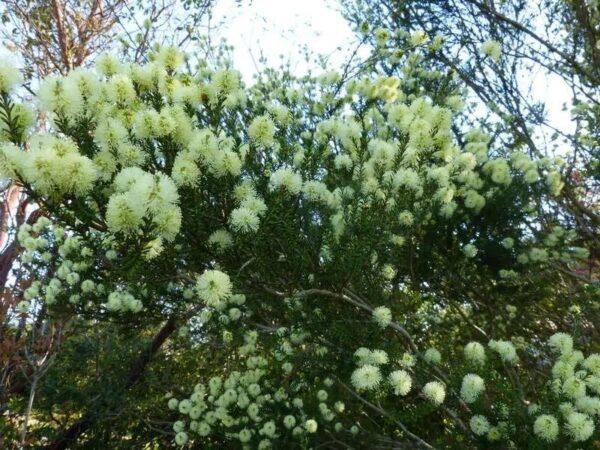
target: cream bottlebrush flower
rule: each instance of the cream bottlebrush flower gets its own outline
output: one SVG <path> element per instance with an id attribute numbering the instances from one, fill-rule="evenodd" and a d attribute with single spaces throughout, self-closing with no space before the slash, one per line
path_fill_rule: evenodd
<path id="1" fill-rule="evenodd" d="M 480 51 L 486 56 L 490 57 L 493 61 L 497 63 L 500 59 L 502 54 L 502 45 L 499 41 L 489 40 L 481 43 Z"/>
<path id="2" fill-rule="evenodd" d="M 371 364 L 376 365 L 376 366 L 388 364 L 389 360 L 387 353 L 383 350 L 377 349 L 376 350 L 370 351 L 370 353 L 368 359 L 369 359 L 368 363 Z"/>
<path id="3" fill-rule="evenodd" d="M 116 149 L 117 155 L 116 161 L 123 167 L 139 166 L 143 164 L 146 160 L 148 156 L 146 152 L 139 147 L 133 144 L 127 143 L 120 146 Z"/>
<path id="4" fill-rule="evenodd" d="M 41 108 L 46 111 L 58 114 L 70 119 L 74 118 L 82 114 L 84 105 L 84 101 L 78 86 L 72 79 L 66 78 L 47 78 L 40 83 L 37 97 Z"/>
<path id="5" fill-rule="evenodd" d="M 154 212 L 152 218 L 152 222 L 154 229 L 165 241 L 169 242 L 174 240 L 179 232 L 181 226 L 182 216 L 181 209 L 175 205 L 165 204 L 163 209 L 159 212 Z"/>
<path id="6" fill-rule="evenodd" d="M 340 170 L 344 169 L 347 170 L 351 169 L 353 164 L 351 156 L 347 154 L 339 154 L 341 155 L 337 155 L 334 159 L 334 165 L 336 169 Z"/>
<path id="7" fill-rule="evenodd" d="M 429 401 L 433 403 L 438 406 L 442 404 L 444 401 L 446 394 L 445 388 L 443 384 L 436 381 L 426 383 L 424 386 L 422 392 L 423 396 Z"/>
<path id="8" fill-rule="evenodd" d="M 31 139 L 30 152 L 24 154 L 23 158 L 15 162 L 20 166 L 15 168 L 21 172 L 22 176 L 42 193 L 46 195 L 62 195 L 68 193 L 79 195 L 84 195 L 91 189 L 98 175 L 97 169 L 90 159 L 80 154 L 75 143 L 68 139 L 59 140 L 45 135 L 39 135 Z M 10 154 L 5 151 L 5 155 L 10 158 Z"/>
<path id="9" fill-rule="evenodd" d="M 535 421 L 533 427 L 534 434 L 539 438 L 544 441 L 549 442 L 553 442 L 557 439 L 559 432 L 559 427 L 557 419 L 551 415 L 540 415 Z"/>
<path id="10" fill-rule="evenodd" d="M 550 171 L 546 176 L 545 182 L 549 189 L 550 193 L 554 196 L 558 196 L 564 186 L 564 182 L 562 180 L 561 174 L 557 171 Z"/>
<path id="11" fill-rule="evenodd" d="M 577 412 L 572 412 L 566 416 L 565 425 L 564 425 L 566 434 L 569 435 L 572 440 L 576 442 L 583 442 L 590 438 L 594 432 L 595 428 L 593 420 L 585 414 Z"/>
<path id="12" fill-rule="evenodd" d="M 257 215 L 263 217 L 267 210 L 267 207 L 265 203 L 262 199 L 252 195 L 245 198 L 240 202 L 240 207 L 249 209 Z"/>
<path id="13" fill-rule="evenodd" d="M 404 370 L 397 370 L 390 373 L 388 379 L 390 384 L 394 390 L 395 395 L 399 395 L 404 396 L 408 394 L 412 387 L 412 380 L 408 372 Z"/>
<path id="14" fill-rule="evenodd" d="M 409 211 L 403 211 L 399 214 L 398 219 L 400 223 L 401 224 L 405 226 L 410 226 L 414 223 L 414 219 L 413 214 Z"/>
<path id="15" fill-rule="evenodd" d="M 469 422 L 470 427 L 473 433 L 478 436 L 482 436 L 486 434 L 490 429 L 490 425 L 488 420 L 485 416 L 481 415 L 473 415 Z"/>
<path id="16" fill-rule="evenodd" d="M 287 107 L 279 104 L 271 104 L 267 106 L 269 112 L 278 124 L 284 125 L 289 123 L 292 118 L 290 111 Z"/>
<path id="17" fill-rule="evenodd" d="M 382 27 L 378 27 L 380 28 L 375 29 L 373 33 L 374 36 L 378 46 L 384 46 L 387 42 L 390 37 L 390 31 Z"/>
<path id="18" fill-rule="evenodd" d="M 153 182 L 153 177 L 150 173 L 146 172 L 139 168 L 135 167 L 130 167 L 122 170 L 116 175 L 113 182 L 113 186 L 116 192 L 121 193 L 130 191 L 134 185 L 140 183 L 144 185 L 151 186 Z"/>
<path id="19" fill-rule="evenodd" d="M 305 422 L 304 426 L 308 433 L 314 433 L 317 431 L 318 427 L 318 423 L 314 419 L 310 419 Z"/>
<path id="20" fill-rule="evenodd" d="M 203 437 L 208 436 L 211 432 L 212 431 L 210 425 L 206 422 L 203 421 L 198 424 L 197 432 L 198 434 L 199 435 Z"/>
<path id="21" fill-rule="evenodd" d="M 78 88 L 82 96 L 89 101 L 93 96 L 96 102 L 98 99 L 97 94 L 100 92 L 101 86 L 96 73 L 92 70 L 81 68 L 77 68 L 69 72 L 67 78 L 73 81 Z"/>
<path id="22" fill-rule="evenodd" d="M 158 174 L 153 177 L 153 183 L 149 185 L 143 185 L 137 181 L 132 187 L 131 190 L 147 201 L 148 209 L 151 213 L 158 214 L 164 212 L 165 208 L 178 203 L 179 201 L 179 196 L 176 185 L 170 177 L 164 174 Z"/>
<path id="23" fill-rule="evenodd" d="M 70 154 L 65 156 L 62 160 L 63 170 L 56 175 L 61 174 L 57 178 L 61 186 L 64 191 L 73 193 L 77 196 L 82 196 L 88 193 L 93 188 L 94 184 L 98 177 L 98 170 L 94 163 L 89 159 L 81 155 Z"/>
<path id="24" fill-rule="evenodd" d="M 409 38 L 411 45 L 416 46 L 422 45 L 428 41 L 429 37 L 425 31 L 423 30 L 417 30 L 411 34 Z"/>
<path id="25" fill-rule="evenodd" d="M 565 380 L 570 377 L 574 376 L 575 368 L 575 363 L 568 361 L 562 360 L 558 360 L 553 366 L 552 370 L 552 374 L 553 378 L 558 379 Z"/>
<path id="26" fill-rule="evenodd" d="M 424 360 L 429 363 L 432 364 L 439 364 L 441 361 L 441 354 L 437 349 L 433 348 L 428 348 L 424 354 Z"/>
<path id="27" fill-rule="evenodd" d="M 528 184 L 532 184 L 537 182 L 540 178 L 539 174 L 537 170 L 538 169 L 531 169 L 527 171 L 526 171 L 523 177 L 524 181 Z"/>
<path id="28" fill-rule="evenodd" d="M 508 341 L 502 341 L 490 340 L 488 346 L 493 350 L 497 352 L 502 360 L 506 362 L 512 363 L 517 361 L 518 357 L 516 353 L 516 349 L 512 343 Z"/>
<path id="29" fill-rule="evenodd" d="M 274 422 L 272 421 L 267 421 L 269 422 L 265 422 L 262 428 L 259 433 L 264 435 L 268 437 L 272 437 L 275 435 L 276 431 L 276 426 Z"/>
<path id="30" fill-rule="evenodd" d="M 295 417 L 291 415 L 286 415 L 283 421 L 284 425 L 287 429 L 291 429 L 296 425 L 296 421 Z"/>
<path id="31" fill-rule="evenodd" d="M 382 379 L 380 371 L 378 367 L 370 364 L 366 364 L 352 372 L 351 381 L 354 387 L 359 391 L 376 389 L 379 385 Z"/>
<path id="32" fill-rule="evenodd" d="M 484 171 L 487 169 L 491 174 L 491 178 L 494 183 L 507 185 L 511 183 L 512 179 L 509 166 L 506 160 L 502 159 L 496 159 L 488 162 L 484 167 Z"/>
<path id="33" fill-rule="evenodd" d="M 377 164 L 389 169 L 392 167 L 395 158 L 398 151 L 397 146 L 393 144 L 380 139 L 374 139 L 368 142 L 368 149 L 372 155 L 373 161 L 375 161 Z"/>
<path id="34" fill-rule="evenodd" d="M 242 443 L 246 443 L 250 441 L 252 437 L 252 433 L 249 429 L 245 428 L 241 430 L 240 430 L 238 434 L 238 438 Z"/>
<path id="35" fill-rule="evenodd" d="M 146 212 L 145 204 L 136 196 L 129 193 L 124 193 L 120 194 L 114 194 L 109 198 L 106 214 L 106 222 L 109 229 L 114 232 L 133 233 L 137 232 L 140 228 L 142 224 L 142 220 Z"/>
<path id="36" fill-rule="evenodd" d="M 512 249 L 514 245 L 514 239 L 509 237 L 502 239 L 501 244 L 502 246 L 507 249 Z"/>
<path id="37" fill-rule="evenodd" d="M 157 137 L 163 136 L 167 136 L 174 132 L 177 127 L 177 123 L 175 119 L 172 114 L 173 113 L 165 108 L 159 113 L 157 124 L 156 133 Z"/>
<path id="38" fill-rule="evenodd" d="M 372 350 L 362 347 L 355 351 L 354 356 L 358 359 L 357 363 L 359 366 L 368 365 L 384 365 L 390 361 L 386 352 L 382 350 Z"/>
<path id="39" fill-rule="evenodd" d="M 107 119 L 99 122 L 94 133 L 94 139 L 97 145 L 102 149 L 109 150 L 113 150 L 113 151 L 129 142 L 127 129 L 121 121 L 117 119 Z"/>
<path id="40" fill-rule="evenodd" d="M 214 73 L 212 80 L 212 85 L 214 86 L 218 93 L 225 96 L 239 89 L 240 85 L 241 76 L 239 72 L 235 70 L 221 70 Z"/>
<path id="41" fill-rule="evenodd" d="M 11 143 L 3 143 L 0 147 L 0 176 L 5 176 L 11 178 L 15 177 L 17 173 L 21 173 L 25 165 L 29 158 L 29 155 L 19 147 Z"/>
<path id="42" fill-rule="evenodd" d="M 109 53 L 102 53 L 96 58 L 95 63 L 95 69 L 100 73 L 107 76 L 112 76 L 123 70 L 123 67 L 116 56 Z"/>
<path id="43" fill-rule="evenodd" d="M 119 74 L 114 76 L 113 76 L 105 86 L 105 92 L 107 99 L 122 106 L 129 105 L 134 102 L 137 96 L 135 89 L 131 80 L 126 74 Z"/>
<path id="44" fill-rule="evenodd" d="M 402 367 L 407 368 L 411 368 L 415 366 L 416 362 L 416 360 L 415 356 L 410 353 L 404 352 L 401 358 L 401 359 L 398 360 L 398 364 Z"/>
<path id="45" fill-rule="evenodd" d="M 232 285 L 228 275 L 218 270 L 206 270 L 198 279 L 196 285 L 196 290 L 200 298 L 206 302 L 210 306 L 217 306 L 224 301 L 231 295 Z"/>
<path id="46" fill-rule="evenodd" d="M 182 187 L 186 186 L 191 187 L 197 185 L 200 179 L 200 170 L 194 159 L 190 153 L 181 153 L 176 156 L 171 173 L 171 177 L 177 186 Z"/>
<path id="47" fill-rule="evenodd" d="M 144 258 L 148 261 L 154 259 L 160 255 L 164 251 L 163 238 L 157 238 L 150 241 L 145 245 L 143 250 L 144 254 Z"/>
<path id="48" fill-rule="evenodd" d="M 576 407 L 578 411 L 587 414 L 591 416 L 600 416 L 600 398 L 596 397 L 582 396 L 576 400 Z"/>
<path id="49" fill-rule="evenodd" d="M 175 71 L 184 64 L 185 56 L 178 48 L 171 46 L 163 46 L 155 55 L 155 59 L 158 64 L 171 71 Z"/>
<path id="50" fill-rule="evenodd" d="M 242 233 L 255 232 L 258 230 L 260 222 L 258 216 L 255 212 L 250 209 L 246 207 L 240 207 L 232 210 L 230 217 L 229 222 L 233 230 Z"/>
<path id="51" fill-rule="evenodd" d="M 229 248 L 233 245 L 233 238 L 227 230 L 223 229 L 219 229 L 214 232 L 209 236 L 208 241 L 209 245 L 214 246 L 221 252 Z"/>
<path id="52" fill-rule="evenodd" d="M 7 59 L 1 58 L 0 61 L 0 93 L 10 93 L 14 88 L 16 86 L 22 83 L 23 79 L 20 71 L 11 64 Z"/>
<path id="53" fill-rule="evenodd" d="M 483 345 L 477 342 L 470 342 L 465 346 L 464 351 L 465 358 L 470 362 L 477 365 L 484 365 L 486 360 L 485 349 Z"/>
<path id="54" fill-rule="evenodd" d="M 465 195 L 464 203 L 467 208 L 472 209 L 476 212 L 480 210 L 484 207 L 486 202 L 484 197 L 479 194 L 473 190 L 468 190 Z"/>
<path id="55" fill-rule="evenodd" d="M 222 157 L 220 158 L 219 167 L 215 172 L 218 176 L 222 176 L 228 174 L 235 177 L 239 176 L 241 174 L 242 166 L 242 162 L 238 154 L 232 150 L 228 150 L 221 153 Z"/>
<path id="56" fill-rule="evenodd" d="M 464 254 L 467 258 L 472 258 L 476 256 L 478 251 L 478 249 L 472 244 L 468 244 L 464 246 L 462 250 Z"/>
<path id="57" fill-rule="evenodd" d="M 474 403 L 480 395 L 485 389 L 485 384 L 483 379 L 479 376 L 475 374 L 468 374 L 464 376 L 462 383 L 460 394 L 463 400 L 467 403 Z"/>
<path id="58" fill-rule="evenodd" d="M 283 189 L 293 194 L 297 194 L 301 191 L 302 187 L 302 177 L 297 173 L 290 169 L 286 168 L 282 168 L 275 171 L 271 176 L 269 182 L 269 186 L 271 190 Z"/>
<path id="59" fill-rule="evenodd" d="M 325 184 L 319 181 L 310 180 L 305 182 L 302 188 L 303 193 L 305 198 L 310 201 L 319 202 L 325 204 L 330 204 L 332 200 L 332 195 Z"/>
<path id="60" fill-rule="evenodd" d="M 255 118 L 251 123 L 248 129 L 248 133 L 251 140 L 260 146 L 267 148 L 272 146 L 274 142 L 275 125 L 269 116 L 264 115 Z"/>
<path id="61" fill-rule="evenodd" d="M 186 444 L 188 442 L 189 438 L 187 433 L 183 431 L 179 431 L 175 436 L 175 441 L 177 445 L 182 446 Z"/>
<path id="62" fill-rule="evenodd" d="M 596 353 L 590 355 L 583 361 L 582 366 L 586 369 L 591 372 L 595 375 L 600 375 L 600 354 Z"/>
<path id="63" fill-rule="evenodd" d="M 383 329 L 387 327 L 392 321 L 392 314 L 389 308 L 383 306 L 379 306 L 374 309 L 372 313 L 372 317 L 379 327 Z"/>
<path id="64" fill-rule="evenodd" d="M 580 379 L 575 376 L 571 376 L 565 380 L 562 386 L 562 393 L 566 396 L 574 400 L 578 399 L 586 395 L 586 386 L 585 381 Z"/>
<path id="65" fill-rule="evenodd" d="M 134 117 L 133 128 L 132 130 L 135 137 L 139 139 L 147 139 L 155 137 L 158 135 L 158 129 L 160 117 L 159 113 L 153 109 L 144 109 L 137 112 Z"/>
<path id="66" fill-rule="evenodd" d="M 550 337 L 548 341 L 549 344 L 552 349 L 561 354 L 568 354 L 572 352 L 573 348 L 573 337 L 566 333 L 556 333 Z"/>

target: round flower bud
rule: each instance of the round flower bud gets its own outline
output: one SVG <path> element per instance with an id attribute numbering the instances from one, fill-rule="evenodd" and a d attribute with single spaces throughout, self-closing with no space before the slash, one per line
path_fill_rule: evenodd
<path id="1" fill-rule="evenodd" d="M 305 422 L 305 429 L 310 433 L 314 433 L 317 431 L 318 425 L 316 421 L 312 419 L 310 419 Z"/>
<path id="2" fill-rule="evenodd" d="M 431 402 L 438 406 L 443 403 L 446 395 L 445 388 L 443 384 L 434 380 L 433 382 L 429 382 L 423 387 L 422 392 L 425 398 Z"/>
<path id="3" fill-rule="evenodd" d="M 392 321 L 392 315 L 390 309 L 386 307 L 381 306 L 374 308 L 372 315 L 373 319 L 377 324 L 382 329 L 387 327 Z"/>
<path id="4" fill-rule="evenodd" d="M 176 444 L 181 446 L 187 443 L 188 441 L 188 434 L 185 432 L 181 431 L 176 434 L 175 439 Z"/>
<path id="5" fill-rule="evenodd" d="M 470 427 L 474 434 L 481 436 L 485 435 L 489 431 L 490 425 L 486 417 L 481 415 L 476 415 L 471 418 L 469 423 Z"/>
<path id="6" fill-rule="evenodd" d="M 557 419 L 551 415 L 540 415 L 534 422 L 533 430 L 535 435 L 542 440 L 548 442 L 553 442 L 557 439 L 559 432 L 559 427 Z"/>

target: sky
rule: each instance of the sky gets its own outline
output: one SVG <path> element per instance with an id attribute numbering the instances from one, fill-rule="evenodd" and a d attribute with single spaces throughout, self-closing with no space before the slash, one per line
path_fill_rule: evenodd
<path id="1" fill-rule="evenodd" d="M 340 68 L 346 59 L 347 49 L 356 44 L 356 39 L 349 25 L 337 10 L 337 2 L 330 0 L 254 0 L 248 5 L 244 5 L 243 10 L 236 8 L 234 0 L 221 0 L 216 4 L 215 18 L 225 15 L 231 17 L 219 32 L 234 48 L 234 67 L 241 72 L 246 81 L 250 81 L 260 66 L 258 61 L 262 51 L 271 66 L 278 65 L 281 55 L 292 63 L 292 69 L 299 74 L 305 73 L 309 67 L 304 60 L 300 51 L 301 46 L 305 45 L 318 54 L 330 56 L 331 65 L 330 69 Z"/>

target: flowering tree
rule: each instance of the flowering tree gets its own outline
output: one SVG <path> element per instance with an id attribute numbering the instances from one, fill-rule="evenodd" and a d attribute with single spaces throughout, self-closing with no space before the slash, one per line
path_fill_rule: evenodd
<path id="1" fill-rule="evenodd" d="M 540 2 L 525 2 L 518 0 L 492 2 L 476 0 L 454 1 L 434 1 L 426 0 L 395 2 L 386 0 L 364 1 L 356 0 L 340 3 L 344 14 L 364 40 L 378 48 L 383 71 L 393 75 L 398 68 L 403 46 L 411 33 L 422 33 L 431 39 L 432 48 L 444 42 L 444 51 L 431 51 L 423 55 L 420 65 L 428 70 L 450 71 L 467 89 L 469 101 L 462 117 L 469 122 L 474 121 L 487 130 L 498 148 L 520 148 L 528 154 L 538 156 L 560 155 L 566 159 L 562 171 L 565 185 L 552 208 L 559 208 L 581 237 L 587 240 L 596 261 L 598 257 L 598 231 L 600 224 L 597 208 L 600 193 L 596 138 L 599 120 L 597 99 L 600 69 L 600 47 L 595 29 L 600 18 L 600 10 L 595 2 L 551 0 Z M 556 120 L 557 110 L 561 106 L 565 112 Z"/>
<path id="2" fill-rule="evenodd" d="M 500 156 L 489 147 L 490 136 L 474 128 L 454 137 L 453 120 L 462 107 L 461 91 L 440 72 L 420 70 L 419 59 L 429 50 L 419 33 L 404 50 L 401 76 L 387 76 L 368 65 L 352 80 L 336 72 L 298 78 L 287 72 L 268 71 L 252 86 L 244 86 L 234 69 L 200 63 L 192 74 L 178 49 L 165 47 L 149 55 L 147 65 L 125 64 L 107 54 L 97 59 L 94 70 L 77 69 L 64 77 L 45 79 L 36 96 L 51 121 L 50 133 L 28 135 L 15 121 L 6 120 L 12 142 L 1 146 L 0 167 L 50 214 L 20 228 L 18 240 L 26 249 L 17 268 L 35 279 L 24 293 L 23 309 L 46 307 L 52 314 L 72 316 L 91 327 L 110 326 L 125 339 L 132 333 L 155 334 L 148 345 L 125 371 L 123 378 L 106 387 L 122 395 L 120 410 L 143 403 L 147 392 L 132 394 L 154 356 L 171 337 L 175 343 L 163 357 L 174 361 L 174 353 L 186 355 L 179 383 L 165 388 L 163 404 L 145 430 L 145 446 L 175 445 L 202 448 L 489 448 L 494 445 L 522 448 L 583 448 L 596 440 L 595 422 L 600 412 L 600 356 L 592 352 L 597 345 L 598 293 L 574 283 L 564 273 L 589 255 L 575 232 L 557 222 L 540 228 L 542 212 L 534 206 L 559 195 L 564 185 L 559 158 L 533 158 L 516 149 Z M 111 435 L 110 420 L 88 409 L 62 429 L 52 426 L 48 448 L 84 448 L 96 431 L 113 438 L 112 448 L 131 448 L 129 429 L 120 436 Z M 9 93 L 20 81 L 16 69 L 0 68 L 5 118 L 16 106 Z M 446 87 L 431 95 L 421 88 L 433 79 Z"/>

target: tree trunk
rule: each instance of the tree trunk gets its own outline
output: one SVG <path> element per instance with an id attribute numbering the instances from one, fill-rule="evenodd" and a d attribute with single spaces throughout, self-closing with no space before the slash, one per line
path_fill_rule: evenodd
<path id="1" fill-rule="evenodd" d="M 176 323 L 175 318 L 170 318 L 155 336 L 150 346 L 140 354 L 138 358 L 132 363 L 128 376 L 123 385 L 122 391 L 127 391 L 138 383 L 142 378 L 146 368 L 151 359 L 160 348 L 169 336 L 174 332 Z M 78 437 L 92 426 L 97 419 L 97 415 L 88 411 L 82 417 L 48 445 L 44 449 L 51 450 L 66 450 Z"/>

